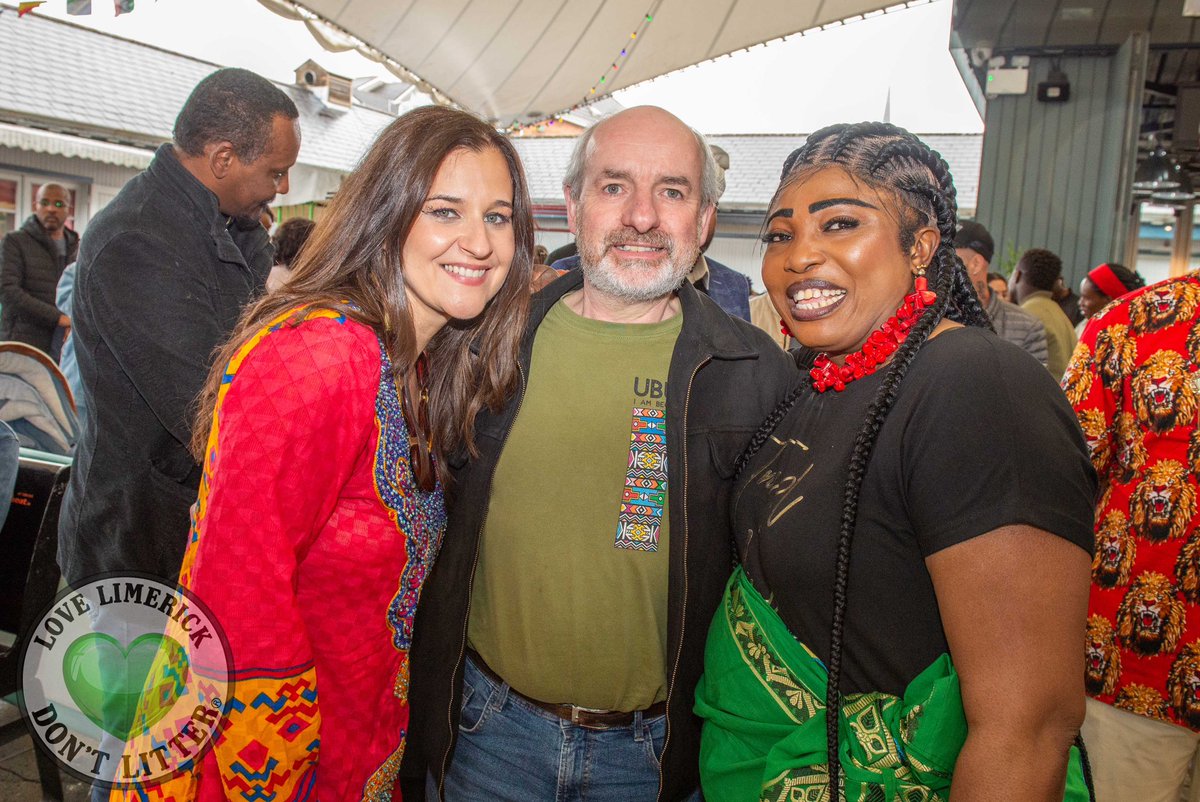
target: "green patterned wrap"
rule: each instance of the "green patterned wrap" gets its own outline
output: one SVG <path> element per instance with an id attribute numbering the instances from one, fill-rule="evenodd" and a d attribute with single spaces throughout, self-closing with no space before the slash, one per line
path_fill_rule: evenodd
<path id="1" fill-rule="evenodd" d="M 703 792 L 708 802 L 829 802 L 826 750 L 825 697 L 828 671 L 814 653 L 797 640 L 739 567 L 731 577 L 709 634 L 705 656 L 705 672 L 697 688 L 695 712 L 704 720 L 700 764 Z M 947 802 L 953 769 L 968 732 L 957 675 L 949 656 L 944 654 L 910 683 L 902 698 L 882 693 L 853 694 L 843 698 L 839 753 L 845 799 L 875 802 Z M 1065 802 L 1086 802 L 1088 798 L 1078 750 L 1072 746 Z"/>

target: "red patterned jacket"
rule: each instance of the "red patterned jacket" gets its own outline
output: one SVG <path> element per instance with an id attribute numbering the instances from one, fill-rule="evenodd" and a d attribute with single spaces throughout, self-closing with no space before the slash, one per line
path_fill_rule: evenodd
<path id="1" fill-rule="evenodd" d="M 1096 535 L 1087 632 L 1086 685 L 1088 695 L 1125 710 L 1200 731 L 1200 514 L 1197 507 L 1197 472 L 1200 468 L 1200 429 L 1196 426 L 1200 386 L 1200 279 L 1188 276 L 1168 280 L 1134 292 L 1109 305 L 1087 325 L 1062 383 L 1081 422 L 1101 484 L 1096 511 Z"/>

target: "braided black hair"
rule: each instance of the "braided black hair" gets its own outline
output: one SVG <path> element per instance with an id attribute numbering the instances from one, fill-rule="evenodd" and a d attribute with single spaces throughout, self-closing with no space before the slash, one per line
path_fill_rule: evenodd
<path id="1" fill-rule="evenodd" d="M 900 212 L 901 250 L 910 249 L 921 226 L 936 226 L 941 239 L 927 272 L 930 287 L 938 298 L 911 331 L 886 368 L 886 374 L 857 435 L 849 463 L 837 544 L 826 700 L 828 773 L 831 799 L 841 799 L 841 778 L 838 750 L 841 695 L 840 691 L 851 549 L 856 526 L 859 495 L 880 429 L 894 404 L 909 366 L 935 327 L 946 317 L 969 326 L 992 328 L 963 265 L 954 250 L 957 215 L 956 190 L 946 161 L 911 133 L 887 123 L 867 122 L 854 125 L 833 125 L 817 132 L 787 158 L 772 208 L 783 192 L 812 172 L 832 166 L 845 170 L 858 180 L 895 198 Z M 815 391 L 805 381 L 771 412 L 735 464 L 739 475 L 801 396 Z"/>

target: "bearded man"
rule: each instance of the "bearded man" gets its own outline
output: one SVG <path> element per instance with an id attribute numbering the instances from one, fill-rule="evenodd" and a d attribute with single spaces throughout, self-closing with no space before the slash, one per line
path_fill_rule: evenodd
<path id="1" fill-rule="evenodd" d="M 54 339 L 58 328 L 69 331 L 71 319 L 55 305 L 55 288 L 66 266 L 75 261 L 80 236 L 67 227 L 72 205 L 70 192 L 60 184 L 46 183 L 38 190 L 31 215 L 19 229 L 4 236 L 0 257 L 0 339 L 21 341 L 57 358 Z"/>
<path id="2" fill-rule="evenodd" d="M 732 566 L 727 507 L 735 460 L 758 425 L 799 378 L 799 371 L 766 334 L 728 315 L 687 281 L 717 197 L 716 164 L 702 137 L 662 109 L 638 106 L 603 120 L 579 138 L 563 184 L 569 218 L 581 254 L 581 269 L 566 274 L 534 296 L 528 333 L 520 357 L 523 387 L 503 410 L 482 413 L 477 425 L 476 456 L 456 470 L 449 526 L 439 560 L 423 592 L 412 656 L 412 719 L 408 773 L 428 767 L 428 798 L 452 800 L 589 799 L 682 800 L 697 794 L 700 721 L 691 713 L 707 630 Z"/>

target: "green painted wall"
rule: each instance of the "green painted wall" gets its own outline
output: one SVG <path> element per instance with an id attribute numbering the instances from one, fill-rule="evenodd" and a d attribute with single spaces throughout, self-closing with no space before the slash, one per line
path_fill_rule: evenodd
<path id="1" fill-rule="evenodd" d="M 1037 101 L 1036 84 L 1047 79 L 1052 65 L 1049 57 L 1032 58 L 1028 93 L 987 99 L 977 218 L 991 231 L 997 247 L 992 269 L 1006 269 L 1025 248 L 1041 247 L 1056 252 L 1064 261 L 1064 280 L 1073 288 L 1089 269 L 1099 263 L 1122 258 L 1133 166 L 1145 63 L 1145 40 L 1133 40 L 1113 56 L 1062 56 L 1059 64 L 1070 80 L 1070 99 L 1064 104 Z"/>

